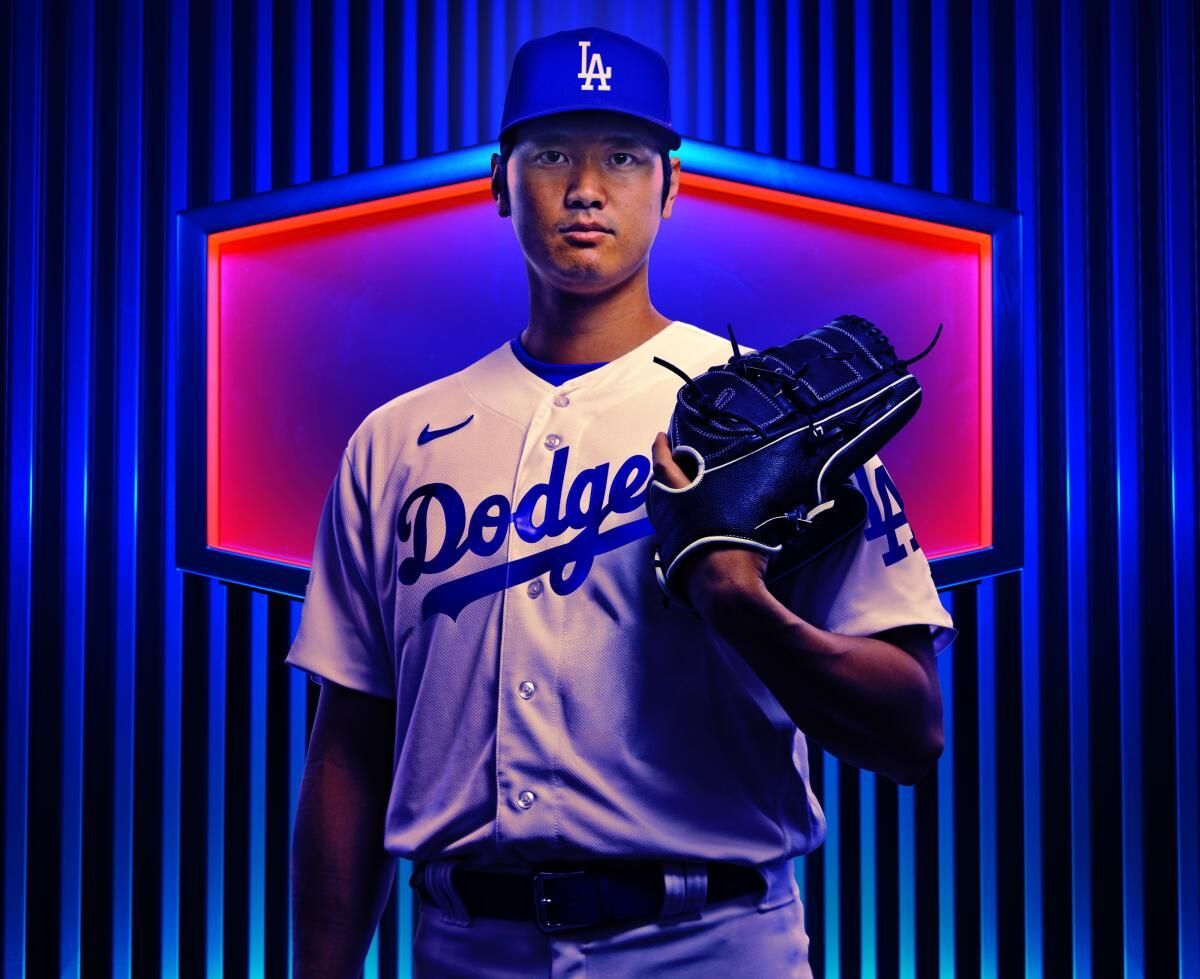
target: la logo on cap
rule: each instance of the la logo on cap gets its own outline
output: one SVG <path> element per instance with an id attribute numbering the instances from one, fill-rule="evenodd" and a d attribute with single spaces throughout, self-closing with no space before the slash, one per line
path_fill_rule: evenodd
<path id="1" fill-rule="evenodd" d="M 581 51 L 581 70 L 577 77 L 586 80 L 581 86 L 581 90 L 588 91 L 593 91 L 593 81 L 600 81 L 599 90 L 608 92 L 611 88 L 607 81 L 611 78 L 612 68 L 605 68 L 598 52 L 592 53 L 590 66 L 588 60 L 588 51 L 591 41 L 579 40 L 579 44 Z"/>

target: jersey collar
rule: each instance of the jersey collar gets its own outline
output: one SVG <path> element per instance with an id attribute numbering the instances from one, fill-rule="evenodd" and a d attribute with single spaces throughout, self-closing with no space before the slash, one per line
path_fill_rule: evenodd
<path id="1" fill-rule="evenodd" d="M 654 356 L 680 356 L 693 334 L 703 334 L 695 327 L 675 319 L 638 346 L 606 364 L 557 386 L 550 384 L 527 369 L 514 354 L 508 341 L 463 371 L 462 378 L 473 398 L 493 411 L 522 423 L 527 422 L 530 402 L 543 399 L 551 392 L 569 393 L 585 387 L 591 395 L 620 389 L 620 401 L 661 380 L 664 369 L 653 363 Z"/>

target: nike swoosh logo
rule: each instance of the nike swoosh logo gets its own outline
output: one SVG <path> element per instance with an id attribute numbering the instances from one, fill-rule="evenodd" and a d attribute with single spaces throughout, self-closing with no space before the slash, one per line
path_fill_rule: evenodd
<path id="1" fill-rule="evenodd" d="M 423 445 L 440 437 L 451 434 L 463 428 L 473 420 L 473 414 L 463 421 L 459 423 L 446 428 L 431 430 L 428 424 L 426 424 L 417 439 L 418 446 Z"/>

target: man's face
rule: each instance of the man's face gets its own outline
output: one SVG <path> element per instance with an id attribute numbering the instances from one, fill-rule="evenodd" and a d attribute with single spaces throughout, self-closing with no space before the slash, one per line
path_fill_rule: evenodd
<path id="1" fill-rule="evenodd" d="M 679 162 L 672 159 L 671 190 L 663 208 L 661 159 L 652 128 L 632 118 L 600 111 L 564 113 L 531 121 L 518 129 L 507 167 L 507 189 L 497 166 L 499 155 L 493 155 L 493 190 L 501 215 L 511 213 L 514 229 L 529 266 L 544 282 L 570 292 L 599 293 L 625 280 L 646 261 L 662 217 L 669 217 L 678 183 Z M 572 224 L 586 224 L 601 230 L 586 232 L 568 230 Z"/>

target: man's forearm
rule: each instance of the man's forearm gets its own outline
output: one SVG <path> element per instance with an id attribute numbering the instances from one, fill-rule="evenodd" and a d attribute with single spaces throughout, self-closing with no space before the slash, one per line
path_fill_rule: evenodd
<path id="1" fill-rule="evenodd" d="M 846 636 L 820 629 L 789 611 L 763 587 L 727 589 L 714 596 L 702 613 L 721 638 L 744 658 L 799 728 L 840 759 L 854 766 L 881 773 L 897 782 L 912 784 L 932 765 L 941 752 L 941 699 L 937 682 L 913 655 L 893 644 L 866 637 Z"/>
<path id="2" fill-rule="evenodd" d="M 358 976 L 390 891 L 395 871 L 395 860 L 382 848 L 387 792 L 363 779 L 362 775 L 333 757 L 308 759 L 302 778 L 292 844 L 294 974 L 296 978 Z"/>

